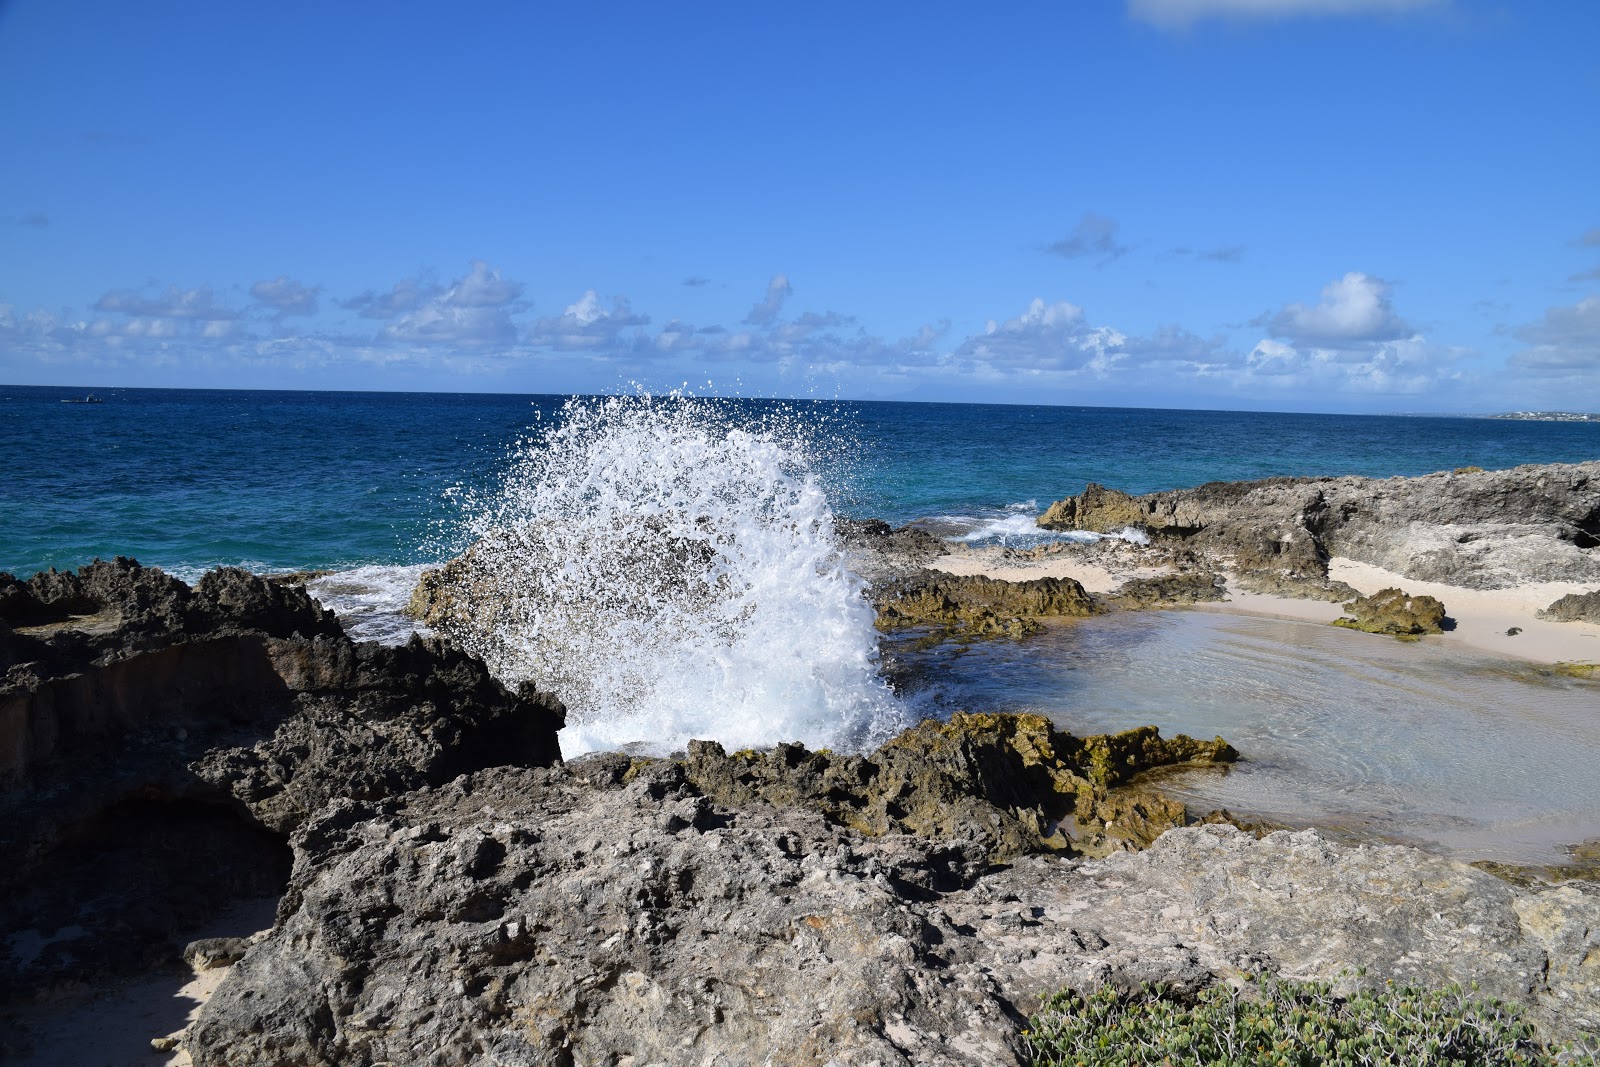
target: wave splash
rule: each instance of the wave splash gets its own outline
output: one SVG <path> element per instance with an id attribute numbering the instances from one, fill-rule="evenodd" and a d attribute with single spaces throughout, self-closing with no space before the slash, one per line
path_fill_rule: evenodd
<path id="1" fill-rule="evenodd" d="M 906 714 L 878 673 L 873 610 L 863 595 L 864 582 L 845 567 L 834 536 L 833 515 L 809 456 L 818 450 L 814 427 L 791 411 L 751 412 L 722 401 L 680 397 L 628 396 L 569 400 L 553 428 L 516 445 L 498 485 L 484 492 L 456 489 L 473 544 L 452 593 L 472 608 L 464 640 L 508 685 L 530 680 L 559 694 L 570 711 L 560 742 L 566 755 L 614 747 L 665 753 L 701 737 L 739 748 L 796 740 L 811 746 L 862 750 L 902 729 Z"/>

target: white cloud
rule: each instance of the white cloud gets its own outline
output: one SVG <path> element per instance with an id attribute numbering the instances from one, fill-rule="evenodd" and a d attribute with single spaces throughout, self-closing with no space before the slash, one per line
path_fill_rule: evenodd
<path id="1" fill-rule="evenodd" d="M 279 317 L 315 315 L 319 311 L 318 297 L 321 287 L 309 287 L 281 275 L 274 279 L 259 281 L 251 285 L 250 294 L 260 303 L 275 310 Z"/>
<path id="2" fill-rule="evenodd" d="M 766 325 L 776 320 L 785 302 L 792 292 L 792 288 L 786 275 L 779 273 L 770 280 L 764 299 L 752 307 L 743 322 L 752 325 Z"/>
<path id="3" fill-rule="evenodd" d="M 1541 319 L 1517 329 L 1515 335 L 1530 346 L 1513 356 L 1512 364 L 1534 374 L 1555 375 L 1579 372 L 1600 372 L 1600 296 L 1589 296 L 1572 305 L 1548 308 Z"/>
<path id="4" fill-rule="evenodd" d="M 563 351 L 606 351 L 615 354 L 619 348 L 634 348 L 634 342 L 621 340 L 625 332 L 649 323 L 648 317 L 633 313 L 627 299 L 621 296 L 614 297 L 610 309 L 603 306 L 596 292 L 591 289 L 566 308 L 561 316 L 542 318 L 535 322 L 527 337 L 528 344 Z"/>
<path id="5" fill-rule="evenodd" d="M 381 340 L 431 345 L 482 346 L 509 346 L 516 342 L 518 330 L 509 317 L 523 289 L 521 284 L 503 279 L 500 273 L 481 261 L 474 261 L 468 274 L 440 292 L 425 296 L 421 288 L 407 291 L 418 299 L 414 309 L 398 314 L 380 333 Z M 401 292 L 402 283 L 394 288 L 396 293 Z"/>
<path id="6" fill-rule="evenodd" d="M 1303 16 L 1393 15 L 1445 6 L 1450 0 L 1128 0 L 1127 10 L 1130 16 L 1163 29 L 1182 29 L 1207 18 L 1256 19 L 1279 19 Z"/>
<path id="7" fill-rule="evenodd" d="M 1415 331 L 1393 311 L 1388 282 L 1359 272 L 1351 272 L 1323 287 L 1319 303 L 1309 306 L 1298 303 L 1289 303 L 1266 323 L 1273 336 L 1287 339 L 1297 344 L 1336 347 L 1396 340 L 1414 335 Z"/>

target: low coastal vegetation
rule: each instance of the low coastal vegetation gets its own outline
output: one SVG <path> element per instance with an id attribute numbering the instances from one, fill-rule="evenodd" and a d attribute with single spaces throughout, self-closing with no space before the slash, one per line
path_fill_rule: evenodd
<path id="1" fill-rule="evenodd" d="M 1034 1067 L 1365 1067 L 1378 1064 L 1405 1067 L 1524 1067 L 1594 1067 L 1594 1052 L 1539 1044 L 1518 1008 L 1453 984 L 1436 990 L 1395 983 L 1341 997 L 1329 984 L 1252 976 L 1242 988 L 1222 983 L 1187 998 L 1169 988 L 1147 984 L 1131 994 L 1106 986 L 1086 997 L 1069 990 L 1047 997 L 1025 1034 Z"/>

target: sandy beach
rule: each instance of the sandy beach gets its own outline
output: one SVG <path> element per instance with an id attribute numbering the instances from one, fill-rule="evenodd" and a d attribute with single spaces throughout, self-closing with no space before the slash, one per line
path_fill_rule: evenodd
<path id="1" fill-rule="evenodd" d="M 1413 595 L 1430 595 L 1443 602 L 1455 629 L 1420 639 L 1544 664 L 1600 661 L 1600 625 L 1578 622 L 1551 622 L 1537 618 L 1537 612 L 1564 595 L 1589 591 L 1585 584 L 1569 582 L 1530 583 L 1506 589 L 1484 590 L 1414 580 L 1370 564 L 1335 556 L 1330 562 L 1329 575 L 1368 596 L 1384 588 L 1398 587 Z M 1012 582 L 1051 577 L 1075 579 L 1093 594 L 1113 593 L 1125 580 L 1167 574 L 1166 568 L 1148 567 L 1113 570 L 1061 554 L 1035 559 L 1020 558 L 999 548 L 982 548 L 940 557 L 929 568 L 959 575 L 979 574 Z M 1194 610 L 1329 622 L 1343 614 L 1340 604 L 1250 592 L 1239 589 L 1230 574 L 1227 602 L 1195 605 Z M 1510 635 L 1508 631 L 1520 627 L 1521 633 Z"/>

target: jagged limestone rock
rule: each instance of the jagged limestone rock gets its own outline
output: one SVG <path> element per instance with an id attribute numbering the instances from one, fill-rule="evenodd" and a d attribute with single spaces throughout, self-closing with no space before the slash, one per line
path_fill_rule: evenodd
<path id="1" fill-rule="evenodd" d="M 1273 478 L 1255 482 L 1217 483 L 1135 497 L 1096 485 L 1050 506 L 1038 521 L 1043 528 L 1111 532 L 1131 524 L 1238 570 L 1266 591 L 1328 598 L 1326 561 L 1333 554 L 1373 564 L 1412 578 L 1490 590 L 1535 581 L 1600 581 L 1600 460 L 1585 463 L 1533 465 L 1498 471 L 1462 470 L 1408 478 Z"/>
<path id="2" fill-rule="evenodd" d="M 1250 971 L 1377 985 L 1389 978 L 1479 984 L 1484 994 L 1523 1004 L 1548 1038 L 1600 1028 L 1600 998 L 1589 961 L 1600 949 L 1600 888 L 1582 883 L 1544 892 L 1518 889 L 1479 871 L 1405 847 L 1337 847 L 1310 831 L 1257 838 L 1231 827 L 1190 827 L 1165 833 L 1150 850 L 1086 863 L 1037 854 L 991 869 L 969 847 L 898 833 L 869 836 L 838 826 L 808 807 L 722 806 L 697 793 L 683 764 L 599 759 L 543 770 L 494 769 L 384 802 L 334 801 L 295 833 L 296 868 L 275 928 L 232 969 L 184 1040 L 196 1064 L 373 1067 L 378 1064 L 579 1063 L 748 1064 L 1019 1065 L 1027 1062 L 1019 1031 L 1044 992 L 1159 982 L 1189 991 Z"/>
<path id="3" fill-rule="evenodd" d="M 1600 624 L 1600 588 L 1586 593 L 1569 594 L 1558 599 L 1537 613 L 1538 618 L 1559 622 L 1584 622 Z"/>

